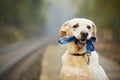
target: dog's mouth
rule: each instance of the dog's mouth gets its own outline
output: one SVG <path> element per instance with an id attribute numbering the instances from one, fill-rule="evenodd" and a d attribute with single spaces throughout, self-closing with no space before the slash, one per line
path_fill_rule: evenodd
<path id="1" fill-rule="evenodd" d="M 78 41 L 80 41 L 80 43 L 85 44 L 87 40 L 86 38 L 82 38 Z"/>
<path id="2" fill-rule="evenodd" d="M 79 40 L 80 44 L 86 44 L 87 40 L 87 37 L 83 37 Z"/>
<path id="3" fill-rule="evenodd" d="M 85 45 L 87 41 L 87 38 L 83 37 L 82 38 L 77 40 L 75 43 L 76 44 L 80 44 Z"/>

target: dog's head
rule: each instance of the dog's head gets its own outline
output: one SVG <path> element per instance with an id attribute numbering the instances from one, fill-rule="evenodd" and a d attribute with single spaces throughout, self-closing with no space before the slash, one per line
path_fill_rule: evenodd
<path id="1" fill-rule="evenodd" d="M 96 27 L 94 23 L 90 20 L 82 18 L 76 18 L 65 22 L 62 26 L 60 30 L 59 37 L 61 38 L 67 36 L 74 36 L 81 42 L 79 43 L 84 43 L 82 44 L 86 43 L 86 41 L 92 37 L 96 37 Z"/>

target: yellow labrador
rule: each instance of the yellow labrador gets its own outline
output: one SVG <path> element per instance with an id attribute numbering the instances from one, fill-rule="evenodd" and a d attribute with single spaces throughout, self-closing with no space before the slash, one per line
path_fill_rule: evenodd
<path id="1" fill-rule="evenodd" d="M 67 50 L 62 57 L 62 61 L 61 76 L 62 80 L 109 80 L 104 70 L 99 63 L 98 59 L 99 59 L 98 55 L 96 51 L 92 51 L 90 57 L 90 62 L 89 66 L 87 63 L 88 59 L 88 56 L 86 54 L 82 54 L 86 52 L 86 41 L 92 37 L 96 37 L 96 27 L 94 23 L 90 20 L 82 18 L 76 18 L 65 22 L 62 26 L 60 30 L 59 37 L 62 38 L 66 36 L 74 36 L 80 41 L 74 42 L 70 42 L 72 43 L 67 44 Z M 84 38 L 84 39 L 81 38 L 85 37 Z M 81 43 L 83 44 L 80 44 Z"/>

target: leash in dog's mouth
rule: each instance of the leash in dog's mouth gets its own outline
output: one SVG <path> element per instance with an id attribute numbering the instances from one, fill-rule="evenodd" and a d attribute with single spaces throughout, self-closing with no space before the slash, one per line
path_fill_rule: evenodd
<path id="1" fill-rule="evenodd" d="M 96 38 L 95 37 L 91 37 L 88 41 L 86 37 L 82 37 L 81 39 L 78 39 L 74 36 L 68 36 L 70 37 L 59 38 L 58 41 L 60 44 L 66 44 L 72 42 L 79 42 L 80 44 L 84 44 L 82 45 L 89 43 L 87 42 L 91 43 L 89 42 L 95 42 L 96 40 Z"/>
<path id="2" fill-rule="evenodd" d="M 92 37 L 88 40 L 84 38 L 79 39 L 81 40 L 76 39 L 76 37 L 74 36 L 68 36 L 70 37 L 59 38 L 58 41 L 60 44 L 66 44 L 72 42 L 76 42 L 74 43 L 81 42 L 79 43 L 85 45 L 86 43 L 86 53 L 88 57 L 87 65 L 88 64 L 89 66 L 91 52 L 95 50 L 95 46 L 94 48 L 93 42 L 97 41 L 96 40 L 96 38 L 94 37 Z"/>
<path id="3" fill-rule="evenodd" d="M 78 40 L 77 43 L 84 45 L 86 44 L 87 40 L 87 38 L 85 37 L 80 38 L 82 39 L 76 39 Z"/>
<path id="4" fill-rule="evenodd" d="M 83 44 L 85 44 L 87 40 L 83 38 L 84 39 L 80 39 L 80 42 Z"/>

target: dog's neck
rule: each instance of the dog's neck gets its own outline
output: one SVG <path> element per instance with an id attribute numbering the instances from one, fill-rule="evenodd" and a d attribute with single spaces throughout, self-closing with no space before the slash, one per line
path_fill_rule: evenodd
<path id="1" fill-rule="evenodd" d="M 67 45 L 67 50 L 68 48 L 69 53 L 74 54 L 81 54 L 85 53 L 86 49 L 86 45 L 78 44 L 74 44 L 76 43 L 72 42 Z"/>
<path id="2" fill-rule="evenodd" d="M 67 63 L 71 66 L 76 67 L 81 67 L 81 68 L 85 66 L 87 66 L 87 55 L 83 54 L 86 53 L 86 45 L 80 45 L 82 44 L 77 45 L 73 42 L 72 42 L 68 44 L 67 47 L 67 61 L 70 61 Z"/>

